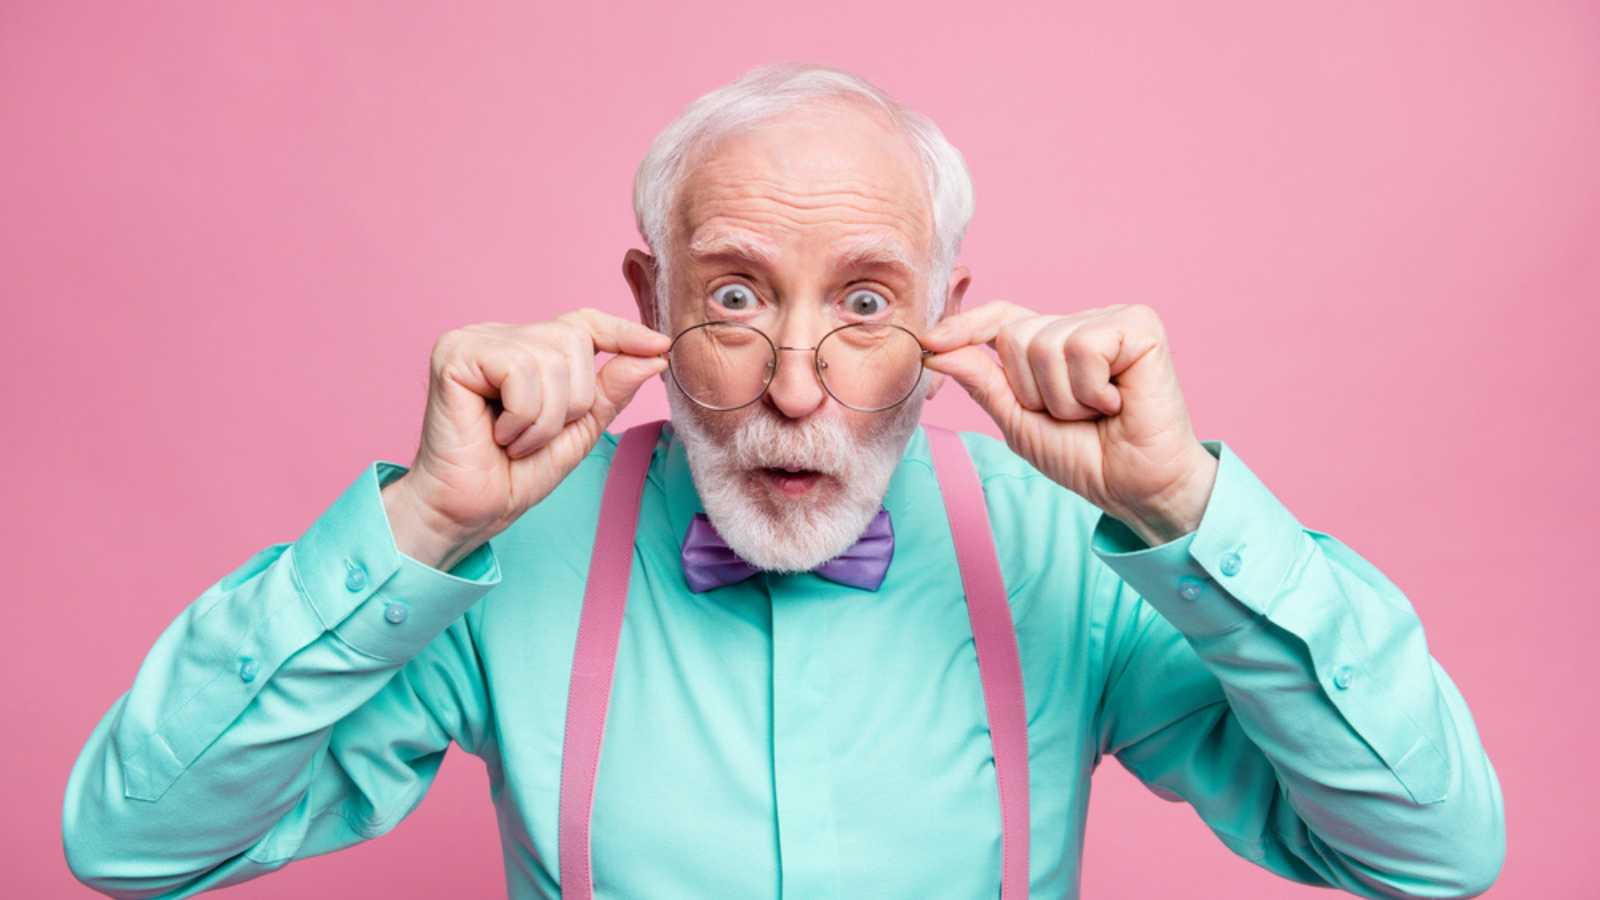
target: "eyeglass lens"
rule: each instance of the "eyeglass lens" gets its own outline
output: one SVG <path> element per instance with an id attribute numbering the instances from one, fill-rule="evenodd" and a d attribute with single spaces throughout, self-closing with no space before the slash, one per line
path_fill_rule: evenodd
<path id="1" fill-rule="evenodd" d="M 830 332 L 817 346 L 817 364 L 824 388 L 845 406 L 862 411 L 879 411 L 899 404 L 914 390 L 922 372 L 921 345 L 910 331 L 891 325 L 876 323 L 859 323 Z M 672 377 L 689 398 L 706 407 L 725 410 L 738 408 L 758 400 L 776 372 L 777 350 L 761 331 L 741 324 L 715 322 L 693 327 L 679 334 L 669 355 Z"/>

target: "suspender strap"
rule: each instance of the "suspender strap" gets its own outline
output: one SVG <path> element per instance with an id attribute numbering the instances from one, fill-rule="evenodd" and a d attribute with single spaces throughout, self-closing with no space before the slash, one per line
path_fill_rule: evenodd
<path id="1" fill-rule="evenodd" d="M 636 529 L 645 474 L 663 422 L 659 420 L 628 429 L 621 438 L 606 480 L 578 630 L 570 683 L 562 758 L 559 809 L 560 881 L 564 897 L 590 899 L 593 895 L 589 832 L 600 751 L 625 603 L 628 596 Z"/>
<path id="2" fill-rule="evenodd" d="M 624 609 L 629 590 L 635 534 L 645 476 L 663 420 L 631 428 L 622 435 L 606 481 L 576 641 L 563 746 L 559 817 L 560 880 L 563 897 L 592 900 L 593 890 L 589 829 L 602 739 Z M 1020 665 L 1009 603 L 994 546 L 982 489 L 973 464 L 956 432 L 925 425 L 935 470 L 949 517 L 968 607 L 993 742 L 1002 826 L 1002 900 L 1025 900 L 1028 892 L 1029 804 L 1027 732 Z"/>
<path id="3" fill-rule="evenodd" d="M 976 469 L 957 432 L 925 424 L 932 460 L 946 507 L 966 597 L 991 732 L 1002 823 L 1002 900 L 1026 899 L 1029 889 L 1029 767 L 1025 703 L 1015 630 L 1007 594 L 994 545 L 985 499 Z"/>

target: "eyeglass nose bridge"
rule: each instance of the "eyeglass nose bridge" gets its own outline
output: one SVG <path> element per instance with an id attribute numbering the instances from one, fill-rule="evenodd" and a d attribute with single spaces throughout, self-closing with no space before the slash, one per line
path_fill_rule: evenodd
<path id="1" fill-rule="evenodd" d="M 842 325 L 823 335 L 818 344 L 811 347 L 797 347 L 777 344 L 767 335 L 759 329 L 742 323 L 715 323 L 707 322 L 689 326 L 673 337 L 674 347 L 684 335 L 699 329 L 721 324 L 730 325 L 750 330 L 760 335 L 774 351 L 770 359 L 765 366 L 767 374 L 760 394 L 742 404 L 729 407 L 711 405 L 685 392 L 691 401 L 716 411 L 729 411 L 747 406 L 758 401 L 768 392 L 772 380 L 776 375 L 776 369 L 779 359 L 777 351 L 812 352 L 814 366 L 819 382 L 825 393 L 847 407 L 853 409 L 863 409 L 852 405 L 840 398 L 828 384 L 823 372 L 829 366 L 818 351 L 832 334 L 854 327 L 853 324 Z M 881 412 L 899 405 L 912 393 L 908 390 L 907 394 L 889 406 L 861 410 L 872 412 Z M 920 349 L 918 361 L 920 370 L 927 357 L 938 354 L 924 347 Z M 661 354 L 671 360 L 673 350 L 669 349 Z M 902 327 L 914 340 L 917 335 Z M 921 369 L 917 381 L 921 380 Z M 676 383 L 676 373 L 674 372 L 674 383 Z"/>
<path id="2" fill-rule="evenodd" d="M 820 342 L 819 345 L 811 347 L 793 347 L 781 345 L 774 345 L 774 349 L 778 351 L 793 351 L 804 352 L 815 351 L 819 349 Z M 815 358 L 816 368 L 819 370 L 826 369 L 828 364 L 824 361 L 818 353 Z M 928 356 L 935 355 L 935 351 L 924 348 L 920 350 L 920 357 L 925 360 Z M 769 365 L 775 366 L 775 362 Z"/>
<path id="3" fill-rule="evenodd" d="M 820 342 L 819 345 L 808 347 L 794 347 L 782 345 L 774 345 L 775 351 L 815 352 L 820 348 Z M 814 357 L 814 363 L 820 377 L 821 371 L 827 368 L 827 362 L 821 358 L 820 353 L 816 353 Z M 776 355 L 773 361 L 770 365 L 775 369 L 777 360 Z M 826 386 L 824 383 L 824 388 L 826 391 Z"/>

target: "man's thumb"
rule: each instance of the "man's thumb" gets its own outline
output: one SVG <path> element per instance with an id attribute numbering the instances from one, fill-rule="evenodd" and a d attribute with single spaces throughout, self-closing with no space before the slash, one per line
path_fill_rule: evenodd
<path id="1" fill-rule="evenodd" d="M 633 398 L 639 388 L 650 378 L 659 374 L 667 368 L 666 357 L 641 357 L 624 354 L 618 354 L 604 364 L 597 373 L 595 413 L 602 431 Z"/>
<path id="2" fill-rule="evenodd" d="M 999 363 L 979 346 L 973 345 L 928 357 L 925 363 L 928 369 L 946 374 L 960 384 L 989 415 L 1000 424 L 1013 419 L 1020 407 Z"/>

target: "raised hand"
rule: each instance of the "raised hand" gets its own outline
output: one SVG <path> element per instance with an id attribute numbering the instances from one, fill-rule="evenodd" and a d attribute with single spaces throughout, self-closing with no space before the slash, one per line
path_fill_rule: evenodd
<path id="1" fill-rule="evenodd" d="M 670 338 L 639 323 L 591 309 L 579 309 L 545 322 L 517 325 L 494 322 L 470 325 L 444 333 L 431 352 L 429 390 L 418 452 L 408 472 L 384 488 L 383 495 L 398 546 L 427 564 L 448 568 L 550 493 L 595 445 L 602 433 L 647 379 L 664 371 Z M 596 351 L 617 354 L 595 372 Z"/>
<path id="2" fill-rule="evenodd" d="M 1124 523 L 1152 545 L 1176 538 L 1197 528 L 1216 475 L 1217 461 L 1196 437 L 1177 379 L 1162 323 L 1153 309 L 1144 305 L 1117 305 L 1047 316 L 1005 301 L 996 301 L 945 319 L 923 337 L 929 369 L 946 374 L 960 384 L 996 422 L 1010 447 L 1042 472 Z M 984 344 L 996 350 L 997 358 L 984 351 Z"/>

